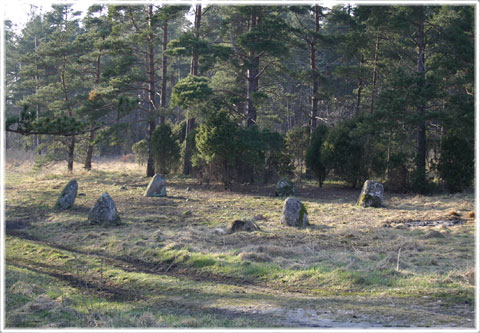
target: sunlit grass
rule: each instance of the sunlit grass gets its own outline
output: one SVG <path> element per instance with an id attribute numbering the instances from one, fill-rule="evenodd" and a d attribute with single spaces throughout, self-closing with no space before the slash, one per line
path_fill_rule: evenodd
<path id="1" fill-rule="evenodd" d="M 454 314 L 439 309 L 440 322 L 460 326 L 473 310 L 474 288 L 474 224 L 467 214 L 473 210 L 473 194 L 440 195 L 429 197 L 386 193 L 385 209 L 362 209 L 354 205 L 358 193 L 337 182 L 327 182 L 324 189 L 318 189 L 315 183 L 301 182 L 297 195 L 306 205 L 312 227 L 304 229 L 289 228 L 279 223 L 283 199 L 271 196 L 271 187 L 241 186 L 226 190 L 221 185 L 201 186 L 195 180 L 182 177 L 167 177 L 167 198 L 144 198 L 143 193 L 148 180 L 137 165 L 111 161 L 95 165 L 93 171 L 76 170 L 70 175 L 59 165 L 35 175 L 22 165 L 17 168 L 6 168 L 6 222 L 29 222 L 6 239 L 8 283 L 7 294 L 7 323 L 24 327 L 40 327 L 53 323 L 58 326 L 131 327 L 204 327 L 279 326 L 279 322 L 269 319 L 264 322 L 243 308 L 250 298 L 267 309 L 273 301 L 280 309 L 293 301 L 312 308 L 307 297 L 366 297 L 380 303 L 390 298 L 403 299 L 397 313 L 399 319 L 413 315 L 408 303 L 430 301 L 459 307 Z M 100 194 L 107 191 L 115 201 L 123 222 L 119 227 L 100 227 L 87 224 L 88 211 Z M 44 293 L 57 303 L 57 298 L 67 295 L 72 301 L 66 312 L 62 310 L 53 314 L 32 312 L 24 321 L 19 313 Z M 77 197 L 74 210 L 55 212 L 52 208 L 62 188 L 71 178 L 77 178 L 81 195 Z M 258 221 L 261 231 L 226 234 L 216 232 L 233 220 L 253 217 L 259 214 L 265 219 Z M 79 266 L 89 271 L 81 274 L 92 283 L 91 300 L 102 309 L 93 320 L 82 299 L 83 284 L 74 284 Z M 454 210 L 465 223 L 454 226 L 402 227 L 402 221 L 445 219 Z M 16 281 L 37 285 L 42 290 L 29 296 L 9 290 Z M 118 289 L 123 298 L 108 297 L 97 289 L 100 280 L 104 286 Z M 376 311 L 355 303 L 347 305 L 374 318 Z M 417 324 L 430 323 L 429 319 L 418 315 Z M 230 314 L 231 309 L 245 310 L 245 314 Z M 379 314 L 391 311 L 378 305 Z M 211 310 L 214 303 L 224 310 Z M 343 305 L 328 304 L 341 309 L 347 306 Z M 431 231 L 437 231 L 438 237 L 431 237 Z M 239 296 L 247 299 L 239 303 Z"/>

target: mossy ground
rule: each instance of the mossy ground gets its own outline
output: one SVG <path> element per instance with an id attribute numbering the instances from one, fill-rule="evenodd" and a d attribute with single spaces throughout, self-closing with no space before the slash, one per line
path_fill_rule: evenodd
<path id="1" fill-rule="evenodd" d="M 473 327 L 474 312 L 474 221 L 468 213 L 474 209 L 474 193 L 430 196 L 400 195 L 386 192 L 383 208 L 362 208 L 355 205 L 359 192 L 328 181 L 321 190 L 313 181 L 297 185 L 297 197 L 305 204 L 311 226 L 300 229 L 280 225 L 283 198 L 274 197 L 274 186 L 236 186 L 227 191 L 220 185 L 201 186 L 195 180 L 181 177 L 167 177 L 167 198 L 147 198 L 142 195 L 149 181 L 138 165 L 113 161 L 96 164 L 91 172 L 80 170 L 68 175 L 61 164 L 38 174 L 32 173 L 30 165 L 8 162 L 5 175 L 7 236 L 6 241 L 6 327 L 337 327 L 417 326 Z M 122 225 L 114 227 L 93 226 L 87 223 L 88 210 L 105 190 L 111 195 L 121 215 Z M 78 195 L 73 210 L 54 212 L 53 207 L 60 191 L 72 177 L 79 181 Z M 250 218 L 261 213 L 266 219 L 257 222 L 261 231 L 219 234 L 216 229 L 225 227 L 233 220 Z M 407 221 L 441 221 L 447 223 L 456 220 L 448 226 L 407 227 Z M 51 299 L 52 310 L 42 310 L 41 302 Z"/>

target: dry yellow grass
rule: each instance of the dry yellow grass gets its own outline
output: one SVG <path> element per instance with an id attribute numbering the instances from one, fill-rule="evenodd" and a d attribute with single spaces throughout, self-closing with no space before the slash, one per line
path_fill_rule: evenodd
<path id="1" fill-rule="evenodd" d="M 415 297 L 440 293 L 461 292 L 459 298 L 470 300 L 474 277 L 474 227 L 471 214 L 474 208 L 473 193 L 447 194 L 427 196 L 387 193 L 383 209 L 361 208 L 354 205 L 359 191 L 328 184 L 320 190 L 314 183 L 303 183 L 298 188 L 298 195 L 308 210 L 311 227 L 303 229 L 292 228 L 279 223 L 283 200 L 272 196 L 273 186 L 234 186 L 228 191 L 217 183 L 207 187 L 199 185 L 194 179 L 167 176 L 167 198 L 144 198 L 143 193 L 149 180 L 144 177 L 144 168 L 133 163 L 116 160 L 104 160 L 94 164 L 92 171 L 84 171 L 77 163 L 73 173 L 65 172 L 65 164 L 53 165 L 38 174 L 31 173 L 31 165 L 7 158 L 6 183 L 6 208 L 7 222 L 16 223 L 21 221 L 30 223 L 22 232 L 60 248 L 122 259 L 129 263 L 139 261 L 151 268 L 161 267 L 162 272 L 189 274 L 202 279 L 209 275 L 225 284 L 232 278 L 258 284 L 257 277 L 263 275 L 262 286 L 269 289 L 266 293 L 283 292 L 292 288 L 301 293 L 351 292 L 380 295 L 380 293 L 409 295 Z M 100 194 L 106 191 L 114 198 L 122 219 L 122 225 L 116 228 L 100 228 L 86 223 L 88 211 Z M 52 208 L 62 188 L 72 177 L 79 180 L 79 193 L 72 211 L 54 212 Z M 261 231 L 220 234 L 215 229 L 226 228 L 233 220 L 250 218 L 261 213 L 266 219 L 257 222 Z M 128 322 L 144 327 L 160 325 L 157 314 L 148 310 Z M 99 318 L 95 325 L 104 326 L 113 325 L 110 318 Z M 433 225 L 419 226 L 416 221 L 431 221 Z M 198 321 L 181 318 L 190 325 L 199 325 Z M 235 302 L 225 305 L 226 308 L 235 307 Z M 175 297 L 189 291 L 179 290 Z M 405 303 L 405 315 L 409 311 Z"/>

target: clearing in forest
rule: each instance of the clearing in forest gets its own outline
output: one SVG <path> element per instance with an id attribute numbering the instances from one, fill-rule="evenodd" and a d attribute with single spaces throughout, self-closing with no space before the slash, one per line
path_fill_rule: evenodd
<path id="1" fill-rule="evenodd" d="M 6 327 L 366 327 L 474 327 L 474 193 L 427 196 L 386 193 L 383 209 L 355 207 L 358 191 L 330 181 L 321 189 L 309 182 L 298 185 L 298 197 L 306 206 L 311 226 L 307 228 L 294 228 L 279 224 L 283 200 L 273 196 L 274 186 L 243 185 L 226 190 L 220 185 L 201 186 L 196 180 L 167 176 L 167 198 L 147 198 L 142 195 L 150 179 L 143 177 L 143 170 L 133 163 L 101 162 L 90 172 L 78 170 L 68 175 L 61 165 L 39 173 L 30 172 L 32 166 L 8 163 L 5 174 L 6 245 Z M 92 226 L 87 222 L 88 212 L 103 192 L 108 192 L 115 202 L 121 217 L 121 225 L 113 227 Z M 78 194 L 73 209 L 56 212 L 53 208 L 61 190 L 72 177 L 78 180 Z M 256 222 L 262 230 L 222 234 L 218 229 L 237 219 L 249 218 L 260 214 L 265 218 Z"/>

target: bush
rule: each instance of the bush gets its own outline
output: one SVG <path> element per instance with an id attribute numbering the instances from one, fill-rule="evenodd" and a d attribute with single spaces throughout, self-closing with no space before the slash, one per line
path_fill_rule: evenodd
<path id="1" fill-rule="evenodd" d="M 68 153 L 67 149 L 64 144 L 58 141 L 54 140 L 44 140 L 41 144 L 37 146 L 36 151 L 42 151 L 42 155 L 36 155 L 33 170 L 39 171 L 53 163 L 62 161 L 66 161 L 68 157 Z"/>
<path id="2" fill-rule="evenodd" d="M 472 185 L 474 177 L 474 148 L 472 144 L 465 139 L 455 135 L 451 135 L 442 140 L 441 147 L 441 154 L 437 165 L 437 169 L 441 178 L 450 192 L 459 192 Z"/>
<path id="3" fill-rule="evenodd" d="M 186 127 L 186 120 L 182 120 L 182 121 L 175 125 L 175 126 L 173 129 L 173 134 L 176 140 L 181 144 L 183 143 L 185 139 Z"/>
<path id="4" fill-rule="evenodd" d="M 237 152 L 235 141 L 237 126 L 224 112 L 215 112 L 207 117 L 206 121 L 198 128 L 195 137 L 196 147 L 197 151 L 192 159 L 193 165 L 201 169 L 200 174 L 201 178 L 207 181 L 216 178 L 222 181 L 225 185 L 229 184 L 232 178 L 232 170 Z"/>
<path id="5" fill-rule="evenodd" d="M 321 187 L 326 176 L 326 167 L 323 160 L 322 155 L 322 147 L 328 133 L 328 129 L 326 125 L 321 125 L 317 127 L 312 135 L 310 143 L 307 149 L 306 156 L 306 162 L 307 166 L 312 172 L 318 180 L 319 187 Z"/>
<path id="6" fill-rule="evenodd" d="M 157 127 L 153 133 L 152 138 L 152 153 L 154 161 L 155 171 L 156 173 L 167 174 L 171 171 L 177 167 L 179 161 L 180 155 L 180 148 L 178 143 L 175 139 L 172 133 L 170 126 L 164 124 Z"/>
<path id="7" fill-rule="evenodd" d="M 134 144 L 133 144 L 131 148 L 133 153 L 135 154 L 135 158 L 137 163 L 142 166 L 148 161 L 148 145 L 147 140 L 143 139 Z"/>
<path id="8" fill-rule="evenodd" d="M 387 164 L 388 169 L 386 173 L 386 189 L 396 192 L 407 192 L 410 188 L 410 175 L 407 164 L 409 160 L 406 154 L 401 152 L 396 153 L 392 153 L 389 160 Z"/>
<path id="9" fill-rule="evenodd" d="M 242 183 L 254 181 L 257 176 L 266 182 L 280 175 L 288 175 L 292 169 L 290 160 L 283 151 L 284 141 L 281 135 L 265 129 L 260 132 L 257 126 L 246 128 L 237 125 L 226 113 L 218 112 L 207 117 L 206 121 L 197 129 L 195 138 L 196 148 L 192 161 L 198 171 L 198 175 L 204 181 L 208 182 L 213 179 L 221 180 L 227 186 L 233 181 Z"/>
<path id="10" fill-rule="evenodd" d="M 284 177 L 289 177 L 293 175 L 294 166 L 289 156 L 286 152 L 285 141 L 281 134 L 271 131 L 267 129 L 263 129 L 261 133 L 261 137 L 263 144 L 263 149 L 261 153 L 263 161 L 263 165 L 258 167 L 258 170 L 265 184 L 273 180 Z"/>
<path id="11" fill-rule="evenodd" d="M 321 154 L 326 167 L 334 172 L 334 174 L 351 184 L 354 188 L 360 182 L 367 178 L 368 174 L 368 164 L 364 159 L 365 151 L 364 146 L 365 138 L 357 129 L 357 121 L 349 120 L 341 123 L 329 131 L 327 138 L 322 147 Z"/>
<path id="12" fill-rule="evenodd" d="M 286 149 L 288 153 L 295 162 L 296 164 L 296 168 L 300 168 L 298 178 L 301 178 L 303 170 L 305 159 L 305 153 L 307 149 L 309 141 L 309 133 L 307 127 L 294 127 L 286 133 L 286 139 L 285 137 L 286 145 Z"/>

